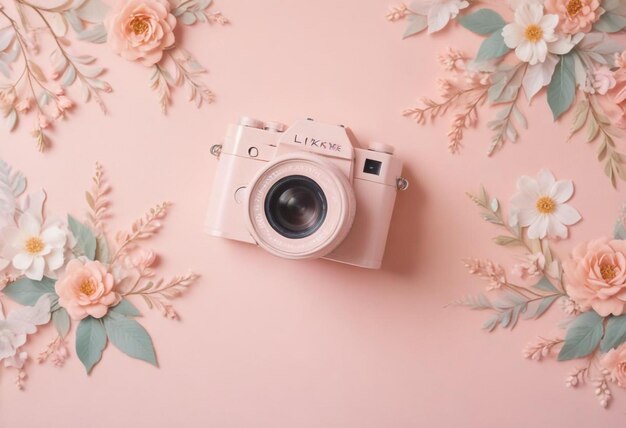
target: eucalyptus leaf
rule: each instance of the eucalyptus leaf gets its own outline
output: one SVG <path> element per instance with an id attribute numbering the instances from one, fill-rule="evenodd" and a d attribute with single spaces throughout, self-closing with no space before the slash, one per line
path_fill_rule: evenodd
<path id="1" fill-rule="evenodd" d="M 85 255 L 88 259 L 93 260 L 95 259 L 97 244 L 96 238 L 90 229 L 70 215 L 68 215 L 68 225 L 77 242 L 73 250 L 73 251 L 79 255 Z"/>
<path id="2" fill-rule="evenodd" d="M 534 307 L 527 312 L 525 318 L 530 319 L 535 319 L 541 317 L 552 305 L 560 296 L 558 295 L 551 295 L 553 296 L 548 296 L 538 301 L 534 306 Z"/>
<path id="3" fill-rule="evenodd" d="M 37 281 L 27 278 L 23 278 L 11 283 L 4 288 L 3 293 L 7 296 L 21 305 L 30 306 L 34 306 L 40 297 L 46 294 L 53 294 L 56 298 L 55 287 L 54 289 L 55 280 L 45 277 L 41 281 Z"/>
<path id="4" fill-rule="evenodd" d="M 52 320 L 55 327 L 58 333 L 62 338 L 66 337 L 69 331 L 70 327 L 70 320 L 69 316 L 67 312 L 64 308 L 60 308 L 52 313 Z"/>
<path id="5" fill-rule="evenodd" d="M 621 315 L 623 316 L 609 318 L 606 327 L 606 331 L 604 337 L 601 342 L 600 347 L 601 350 L 604 354 L 614 348 L 616 348 L 626 341 L 626 315 Z"/>
<path id="6" fill-rule="evenodd" d="M 96 245 L 95 260 L 97 260 L 104 264 L 109 264 L 110 260 L 110 251 L 108 242 L 106 237 L 103 233 L 96 238 Z"/>
<path id="7" fill-rule="evenodd" d="M 480 9 L 474 13 L 463 16 L 457 20 L 461 25 L 467 29 L 477 34 L 484 35 L 489 35 L 497 31 L 500 31 L 506 24 L 503 18 L 496 12 L 490 9 Z"/>
<path id="8" fill-rule="evenodd" d="M 506 45 L 503 37 L 501 32 L 497 31 L 492 34 L 486 39 L 482 43 L 476 58 L 477 61 L 485 61 L 498 58 L 508 53 L 510 49 Z"/>
<path id="9" fill-rule="evenodd" d="M 544 276 L 541 279 L 534 287 L 535 288 L 542 291 L 554 293 L 559 293 L 559 291 L 552 283 L 549 279 Z"/>
<path id="10" fill-rule="evenodd" d="M 599 345 L 604 332 L 603 318 L 594 311 L 590 311 L 581 314 L 570 324 L 566 334 L 564 345 L 558 356 L 558 361 L 563 361 L 586 357 L 592 353 Z"/>
<path id="11" fill-rule="evenodd" d="M 108 338 L 114 346 L 124 353 L 131 357 L 145 361 L 157 367 L 156 357 L 152 341 L 146 330 L 135 320 L 122 316 L 116 316 L 111 313 L 104 318 L 104 324 Z"/>
<path id="12" fill-rule="evenodd" d="M 141 316 L 141 314 L 137 308 L 131 303 L 127 299 L 123 299 L 119 304 L 111 308 L 111 310 L 116 312 L 122 315 L 134 317 Z"/>
<path id="13" fill-rule="evenodd" d="M 575 98 L 575 89 L 576 85 L 575 72 L 575 61 L 572 53 L 561 56 L 548 88 L 548 102 L 553 114 L 554 119 L 557 119 L 570 108 Z"/>
<path id="14" fill-rule="evenodd" d="M 599 20 L 593 25 L 593 30 L 608 33 L 614 33 L 618 32 L 622 30 L 626 27 L 626 17 L 622 16 L 610 12 L 606 12 L 601 15 Z"/>
<path id="15" fill-rule="evenodd" d="M 107 336 L 106 331 L 101 320 L 91 317 L 87 317 L 79 323 L 76 333 L 76 352 L 78 357 L 85 367 L 88 375 L 95 365 L 100 361 L 102 354 L 107 342 Z"/>
<path id="16" fill-rule="evenodd" d="M 426 16 L 418 15 L 410 15 L 407 19 L 409 23 L 403 35 L 404 40 L 405 39 L 418 33 L 422 31 L 427 28 L 428 24 Z"/>

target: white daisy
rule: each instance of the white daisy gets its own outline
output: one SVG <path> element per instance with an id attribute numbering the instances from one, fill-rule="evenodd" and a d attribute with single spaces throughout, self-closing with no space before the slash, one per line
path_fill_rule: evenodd
<path id="1" fill-rule="evenodd" d="M 9 250 L 12 254 L 12 266 L 32 280 L 41 280 L 46 272 L 52 272 L 62 267 L 64 262 L 64 253 L 67 236 L 65 231 L 56 224 L 44 224 L 30 212 L 25 212 L 19 217 L 17 227 L 9 225 L 8 236 Z"/>
<path id="2" fill-rule="evenodd" d="M 465 0 L 416 0 L 411 6 L 411 10 L 416 13 L 422 15 L 427 16 L 428 28 L 428 33 L 431 34 L 441 30 L 448 24 L 450 20 L 456 18 L 460 11 L 461 10 L 466 8 L 469 6 L 469 2 Z"/>
<path id="3" fill-rule="evenodd" d="M 504 27 L 502 33 L 505 43 L 509 48 L 514 49 L 517 56 L 521 61 L 530 63 L 532 65 L 539 63 L 543 63 L 546 59 L 548 53 L 558 53 L 563 50 L 555 30 L 559 21 L 558 16 L 553 14 L 544 15 L 544 8 L 542 4 L 534 3 L 522 3 L 515 11 L 515 22 L 509 24 Z"/>
<path id="4" fill-rule="evenodd" d="M 540 239 L 546 237 L 555 237 L 566 238 L 568 234 L 567 226 L 573 225 L 582 219 L 576 209 L 565 203 L 572 197 L 574 189 L 572 181 L 556 181 L 554 176 L 548 170 L 542 170 L 535 179 L 525 176 L 520 177 L 517 183 L 518 192 L 514 195 L 511 201 L 511 220 L 512 226 L 518 225 L 522 227 L 528 227 L 527 236 L 532 239 Z"/>

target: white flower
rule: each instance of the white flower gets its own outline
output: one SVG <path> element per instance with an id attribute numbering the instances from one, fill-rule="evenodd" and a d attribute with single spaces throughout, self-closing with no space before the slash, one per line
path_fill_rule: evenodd
<path id="1" fill-rule="evenodd" d="M 557 237 L 566 238 L 568 234 L 567 227 L 580 221 L 581 217 L 578 211 L 566 203 L 572 196 L 574 189 L 572 181 L 556 181 L 553 175 L 548 170 L 542 170 L 535 179 L 525 176 L 520 177 L 517 183 L 518 191 L 511 200 L 511 215 L 512 223 L 517 223 L 522 227 L 528 227 L 527 236 L 532 239 L 540 239 L 546 237 Z"/>
<path id="2" fill-rule="evenodd" d="M 467 8 L 469 6 L 469 2 L 465 0 L 416 0 L 411 6 L 411 10 L 416 13 L 422 15 L 427 16 L 428 28 L 428 33 L 431 34 L 441 30 L 448 24 L 450 20 L 455 18 L 459 14 L 460 10 Z"/>
<path id="3" fill-rule="evenodd" d="M 35 333 L 39 325 L 47 324 L 50 320 L 51 298 L 50 294 L 46 294 L 41 297 L 33 307 L 27 306 L 17 309 L 10 313 L 5 319 L 3 311 L 0 305 L 0 360 L 10 359 L 10 363 L 18 363 L 20 360 L 12 360 L 18 353 L 18 349 L 26 343 L 27 335 Z"/>
<path id="4" fill-rule="evenodd" d="M 66 232 L 56 224 L 44 224 L 30 212 L 25 212 L 19 217 L 17 226 L 9 227 L 9 251 L 13 252 L 12 261 L 13 267 L 21 272 L 31 279 L 41 281 L 46 271 L 52 272 L 63 266 L 65 245 L 67 240 Z"/>
<path id="5" fill-rule="evenodd" d="M 561 42 L 555 31 L 559 21 L 558 16 L 553 14 L 544 15 L 544 9 L 542 4 L 532 3 L 528 4 L 524 3 L 515 10 L 515 22 L 507 25 L 503 28 L 502 34 L 506 45 L 510 48 L 515 50 L 517 56 L 521 61 L 530 63 L 532 65 L 539 63 L 543 63 L 549 53 L 559 54 L 565 48 L 563 42 Z"/>

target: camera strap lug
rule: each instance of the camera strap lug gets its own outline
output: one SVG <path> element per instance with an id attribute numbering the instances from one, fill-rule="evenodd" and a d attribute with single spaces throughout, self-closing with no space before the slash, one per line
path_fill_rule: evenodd
<path id="1" fill-rule="evenodd" d="M 220 144 L 217 144 L 210 147 L 210 153 L 214 156 L 219 159 L 222 151 L 222 147 L 224 147 Z"/>
<path id="2" fill-rule="evenodd" d="M 399 191 L 403 191 L 406 190 L 409 186 L 409 182 L 406 178 L 400 177 L 399 177 L 396 182 L 397 188 Z"/>

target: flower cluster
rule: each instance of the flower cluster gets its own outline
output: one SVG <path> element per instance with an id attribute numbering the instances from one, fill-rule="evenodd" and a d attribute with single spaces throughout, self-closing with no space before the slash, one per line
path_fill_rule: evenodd
<path id="1" fill-rule="evenodd" d="M 198 105 L 214 102 L 214 95 L 200 79 L 206 71 L 189 52 L 177 45 L 179 28 L 201 22 L 225 25 L 229 22 L 220 12 L 209 12 L 213 0 L 115 0 L 110 8 L 103 0 L 70 0 L 50 8 L 28 0 L 0 1 L 0 22 L 4 20 L 6 25 L 0 28 L 0 72 L 8 82 L 0 83 L 0 115 L 11 132 L 16 127 L 20 116 L 33 112 L 34 122 L 32 134 L 39 150 L 43 150 L 48 143 L 46 131 L 76 106 L 74 99 L 79 98 L 85 103 L 94 100 L 106 114 L 106 108 L 101 95 L 112 91 L 111 85 L 102 79 L 105 69 L 96 65 L 97 59 L 93 56 L 74 52 L 69 36 L 71 32 L 77 41 L 90 43 L 107 43 L 113 52 L 128 60 L 149 68 L 149 85 L 158 94 L 161 110 L 165 113 L 171 102 L 171 91 L 177 87 L 185 87 L 190 101 Z M 48 65 L 41 62 L 39 55 L 40 46 L 51 47 Z M 51 39 L 43 43 L 43 38 Z"/>
<path id="2" fill-rule="evenodd" d="M 490 261 L 464 260 L 469 272 L 488 281 L 486 293 L 468 297 L 454 303 L 478 310 L 488 311 L 492 314 L 483 327 L 490 331 L 498 327 L 513 328 L 521 317 L 528 319 L 538 319 L 558 301 L 567 318 L 561 325 L 565 331 L 551 338 L 540 337 L 525 348 L 523 356 L 535 360 L 556 356 L 559 361 L 586 359 L 585 366 L 569 374 L 566 380 L 566 386 L 577 387 L 586 382 L 593 384 L 598 401 L 603 407 L 607 407 L 612 398 L 611 383 L 626 388 L 626 274 L 626 224 L 623 212 L 618 220 L 612 238 L 603 237 L 579 244 L 562 262 L 550 247 L 550 240 L 568 237 L 568 227 L 578 222 L 581 218 L 577 210 L 565 203 L 573 196 L 574 187 L 571 181 L 557 181 L 549 171 L 542 170 L 536 178 L 522 177 L 518 180 L 516 194 L 511 198 L 509 215 L 505 216 L 499 200 L 490 197 L 484 188 L 476 195 L 468 195 L 482 210 L 481 216 L 505 231 L 493 241 L 500 246 L 522 249 L 522 263 L 514 265 L 507 277 L 505 268 Z"/>
<path id="3" fill-rule="evenodd" d="M 22 174 L 14 171 L 4 162 L 0 160 L 0 298 L 5 296 L 22 306 L 5 315 L 0 301 L 0 360 L 6 368 L 18 369 L 16 385 L 21 388 L 25 377 L 24 367 L 29 355 L 24 349 L 28 336 L 36 332 L 38 326 L 53 322 L 57 335 L 36 360 L 43 362 L 49 359 L 57 366 L 63 365 L 69 354 L 65 343 L 73 322 L 76 326 L 75 352 L 89 373 L 100 359 L 107 340 L 128 355 L 156 365 L 156 357 L 151 338 L 142 326 L 133 319 L 141 314 L 131 301 L 135 297 L 141 297 L 149 309 L 158 309 L 166 318 L 175 319 L 177 315 L 170 301 L 180 295 L 196 280 L 197 275 L 190 273 L 167 280 L 156 278 L 155 265 L 158 256 L 151 250 L 143 246 L 143 242 L 158 232 L 169 207 L 168 203 L 159 204 L 134 223 L 129 230 L 117 233 L 115 239 L 110 239 L 105 229 L 110 206 L 107 196 L 110 191 L 101 166 L 97 165 L 92 187 L 86 194 L 88 209 L 87 222 L 83 223 L 68 215 L 66 220 L 47 215 L 44 209 L 46 194 L 42 191 L 24 196 L 27 181 Z"/>
<path id="4" fill-rule="evenodd" d="M 573 109 L 573 115 L 570 138 L 587 126 L 586 141 L 599 143 L 598 158 L 604 165 L 604 171 L 615 187 L 617 178 L 626 179 L 626 161 L 618 147 L 626 126 L 626 53 L 623 46 L 611 39 L 610 34 L 626 30 L 626 6 L 618 0 L 509 0 L 506 12 L 510 18 L 506 19 L 494 10 L 487 8 L 472 10 L 475 2 L 460 0 L 417 0 L 409 6 L 403 4 L 391 10 L 387 17 L 390 21 L 408 20 L 405 38 L 417 34 L 426 29 L 431 33 L 438 31 L 455 21 L 468 30 L 486 38 L 471 62 L 463 54 L 451 50 L 442 56 L 441 64 L 454 76 L 453 81 L 462 81 L 469 70 L 487 75 L 481 88 L 470 89 L 457 82 L 441 88 L 443 103 L 427 99 L 422 100 L 424 105 L 406 109 L 404 115 L 414 119 L 421 124 L 452 109 L 459 111 L 448 134 L 450 151 L 459 152 L 463 136 L 458 130 L 477 125 L 478 108 L 487 102 L 500 109 L 495 118 L 486 125 L 494 132 L 487 154 L 493 154 L 508 142 L 517 142 L 521 128 L 527 128 L 527 120 L 519 106 L 523 91 L 529 102 L 545 88 L 547 100 L 555 121 Z"/>

